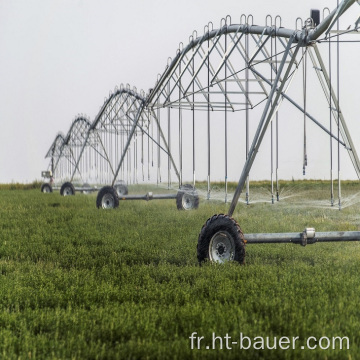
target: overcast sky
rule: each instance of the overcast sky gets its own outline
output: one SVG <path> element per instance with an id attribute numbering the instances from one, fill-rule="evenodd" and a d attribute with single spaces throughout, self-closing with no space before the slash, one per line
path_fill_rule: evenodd
<path id="1" fill-rule="evenodd" d="M 80 113 L 86 114 L 93 120 L 105 98 L 115 86 L 128 83 L 146 91 L 154 85 L 158 74 L 163 72 L 168 58 L 174 56 L 180 42 L 186 44 L 194 29 L 201 34 L 206 24 L 212 20 L 215 28 L 219 27 L 221 18 L 231 14 L 232 23 L 239 23 L 241 14 L 253 14 L 255 24 L 264 25 L 266 14 L 281 15 L 284 27 L 294 28 L 296 17 L 308 18 L 311 8 L 336 7 L 336 0 L 305 0 L 299 1 L 277 0 L 272 1 L 258 0 L 247 1 L 231 0 L 184 0 L 180 1 L 166 0 L 135 0 L 131 1 L 115 0 L 0 0 L 0 159 L 0 183 L 17 182 L 29 182 L 40 178 L 41 171 L 46 169 L 50 159 L 43 158 L 59 130 L 66 134 L 75 116 Z M 360 151 L 359 132 L 359 99 L 351 102 L 355 108 L 349 111 L 347 121 L 358 151 Z M 344 57 L 352 60 L 343 69 L 342 74 L 354 77 L 353 70 L 359 80 L 358 60 L 360 43 L 355 45 Z M 360 7 L 355 4 L 343 20 L 344 26 L 353 25 L 360 12 Z M 344 165 L 343 178 L 355 178 L 355 174 L 351 167 Z M 355 99 L 359 92 L 355 87 L 342 96 L 348 99 Z M 283 172 L 284 177 L 291 177 L 291 173 Z"/>

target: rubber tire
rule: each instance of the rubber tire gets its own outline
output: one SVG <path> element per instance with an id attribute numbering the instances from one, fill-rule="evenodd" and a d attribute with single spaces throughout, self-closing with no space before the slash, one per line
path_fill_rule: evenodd
<path id="1" fill-rule="evenodd" d="M 209 260 L 209 248 L 211 240 L 215 234 L 221 231 L 226 231 L 230 235 L 234 242 L 235 252 L 233 261 L 235 261 L 243 265 L 245 261 L 245 242 L 242 230 L 236 220 L 229 216 L 222 214 L 218 214 L 220 215 L 215 215 L 208 219 L 202 228 L 198 238 L 197 251 L 197 256 L 199 264 L 203 263 L 204 261 Z"/>
<path id="2" fill-rule="evenodd" d="M 75 195 L 75 189 L 72 183 L 70 182 L 65 182 L 61 187 L 60 191 L 60 195 L 63 196 L 71 195 Z M 71 194 L 64 194 L 65 189 L 69 187 L 71 190 Z"/>
<path id="3" fill-rule="evenodd" d="M 45 183 L 43 184 L 42 184 L 41 188 L 41 192 L 44 193 L 52 193 L 53 191 L 52 187 L 49 183 Z M 49 191 L 45 191 L 46 188 Z"/>
<path id="4" fill-rule="evenodd" d="M 126 184 L 116 184 L 115 183 L 114 188 L 119 198 L 120 197 L 124 195 L 127 195 L 128 193 L 128 188 Z"/>
<path id="5" fill-rule="evenodd" d="M 197 209 L 199 205 L 199 197 L 197 192 L 193 185 L 189 184 L 185 184 L 183 185 L 182 185 L 177 194 L 176 199 L 176 205 L 178 210 L 186 210 Z M 192 195 L 194 199 L 194 203 L 193 207 L 189 208 L 184 208 L 183 203 L 183 197 L 186 193 L 188 195 L 189 193 L 193 193 Z"/>
<path id="6" fill-rule="evenodd" d="M 104 196 L 108 194 L 113 196 L 114 200 L 114 208 L 117 208 L 119 205 L 119 201 L 116 190 L 112 187 L 110 186 L 106 186 L 102 188 L 101 188 L 97 195 L 96 204 L 97 208 L 103 208 L 102 205 L 102 200 Z"/>

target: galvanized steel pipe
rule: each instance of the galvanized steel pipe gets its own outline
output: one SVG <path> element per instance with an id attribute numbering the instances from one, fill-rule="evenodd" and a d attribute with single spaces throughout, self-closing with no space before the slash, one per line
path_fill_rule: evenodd
<path id="1" fill-rule="evenodd" d="M 316 243 L 317 242 L 330 242 L 353 241 L 360 241 L 360 231 L 348 231 L 326 232 L 317 232 L 313 229 L 306 229 L 302 232 L 298 233 L 266 233 L 244 234 L 244 238 L 247 244 L 282 243 L 291 243 L 303 245 Z"/>

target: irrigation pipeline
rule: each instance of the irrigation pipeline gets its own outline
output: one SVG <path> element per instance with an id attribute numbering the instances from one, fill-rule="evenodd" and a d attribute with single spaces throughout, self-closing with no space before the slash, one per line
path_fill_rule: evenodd
<path id="1" fill-rule="evenodd" d="M 247 244 L 257 244 L 290 243 L 299 244 L 303 246 L 314 244 L 318 242 L 332 242 L 355 241 L 360 241 L 360 231 L 328 232 L 322 232 L 316 233 L 314 228 L 306 228 L 303 232 L 297 233 L 272 233 L 244 234 L 244 238 Z"/>

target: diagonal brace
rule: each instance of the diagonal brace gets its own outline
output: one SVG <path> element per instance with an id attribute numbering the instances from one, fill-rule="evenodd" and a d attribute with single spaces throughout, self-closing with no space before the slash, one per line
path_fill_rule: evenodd
<path id="1" fill-rule="evenodd" d="M 286 83 L 285 79 L 287 79 L 294 63 L 298 52 L 303 43 L 302 41 L 299 41 L 289 63 L 278 92 L 276 90 L 288 56 L 292 45 L 295 39 L 295 32 L 289 40 L 288 44 L 279 67 L 277 74 L 267 101 L 260 121 L 249 152 L 248 157 L 244 165 L 243 170 L 233 197 L 228 213 L 231 217 L 237 204 L 246 180 L 251 169 L 253 163 L 255 159 L 268 125 L 277 106 L 278 101 L 284 88 Z M 273 99 L 275 92 L 276 94 L 274 101 Z"/>

